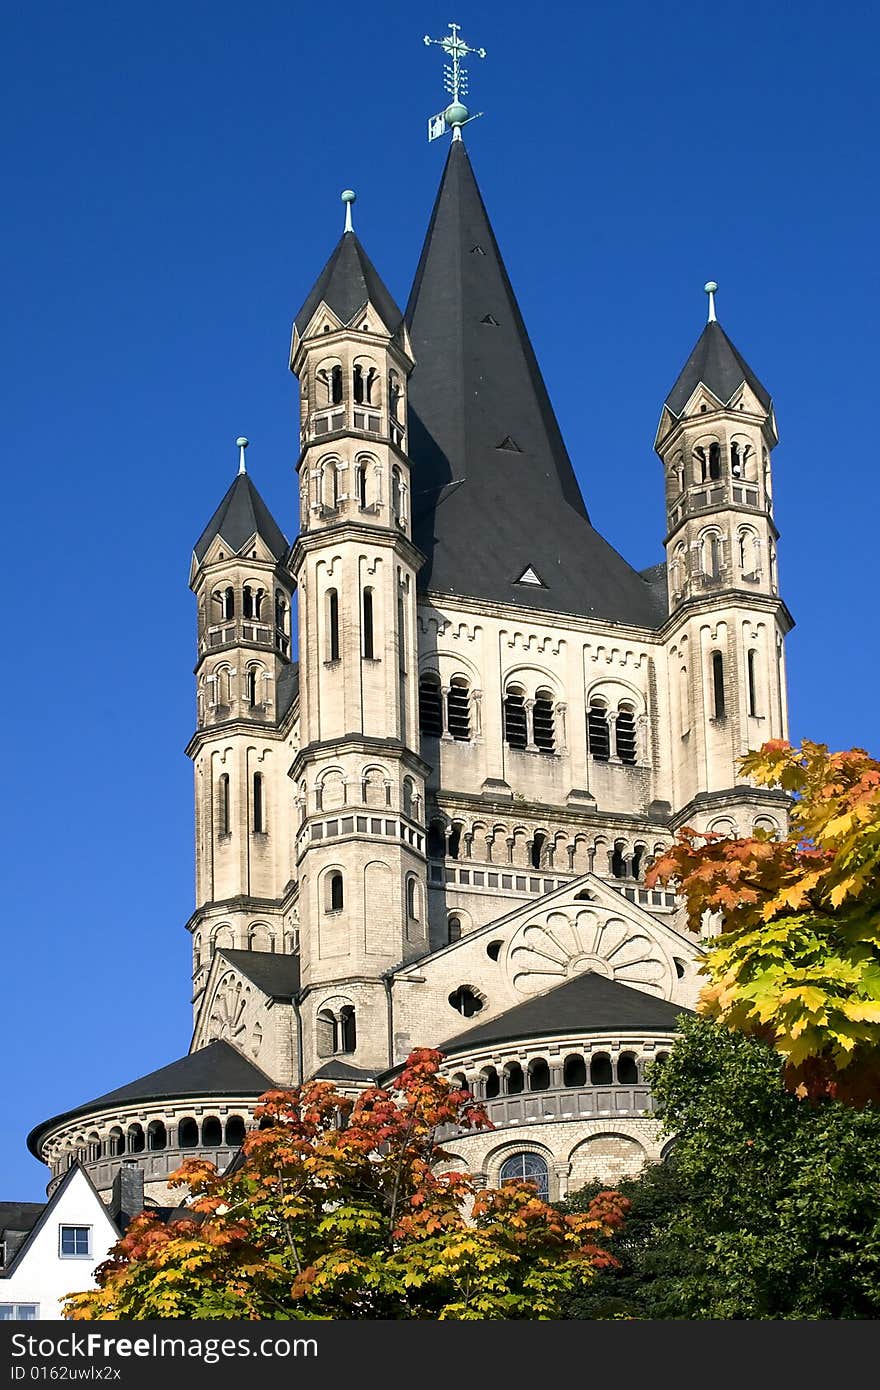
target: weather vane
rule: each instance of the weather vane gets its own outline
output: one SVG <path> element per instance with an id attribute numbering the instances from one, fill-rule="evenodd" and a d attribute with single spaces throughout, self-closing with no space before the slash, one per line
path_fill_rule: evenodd
<path id="1" fill-rule="evenodd" d="M 463 57 L 472 54 L 482 59 L 487 55 L 484 48 L 471 48 L 459 36 L 460 25 L 449 23 L 450 34 L 438 39 L 424 35 L 424 45 L 439 45 L 452 61 L 444 64 L 444 85 L 452 101 L 443 111 L 428 119 L 428 138 L 429 142 L 443 135 L 447 129 L 452 129 L 452 140 L 460 140 L 463 125 L 484 114 L 480 112 L 470 115 L 461 98 L 468 94 L 468 76 L 466 68 L 462 64 Z"/>

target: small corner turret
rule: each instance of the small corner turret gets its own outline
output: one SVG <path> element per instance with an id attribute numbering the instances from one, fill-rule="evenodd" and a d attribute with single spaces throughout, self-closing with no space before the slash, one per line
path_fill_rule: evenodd
<path id="1" fill-rule="evenodd" d="M 773 521 L 770 455 L 778 440 L 772 399 L 715 318 L 716 282 L 707 282 L 710 318 L 665 402 L 654 446 L 664 465 L 666 489 L 668 579 L 670 613 L 686 601 L 723 588 L 777 594 L 776 529 Z"/>

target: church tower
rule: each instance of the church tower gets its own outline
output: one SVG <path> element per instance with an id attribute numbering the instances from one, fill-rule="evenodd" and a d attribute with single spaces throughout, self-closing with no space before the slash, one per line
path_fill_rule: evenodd
<path id="1" fill-rule="evenodd" d="M 201 991 L 215 950 L 222 948 L 283 952 L 290 949 L 293 937 L 285 920 L 285 893 L 288 887 L 290 852 L 285 718 L 295 693 L 296 667 L 291 662 L 291 578 L 286 562 L 290 546 L 245 469 L 246 438 L 239 438 L 240 470 L 194 548 L 189 581 L 198 607 L 197 728 L 187 750 L 194 762 L 196 823 L 196 910 L 188 924 L 193 936 L 195 1010 L 198 1018 Z"/>
<path id="2" fill-rule="evenodd" d="M 708 282 L 709 320 L 666 400 L 654 445 L 664 465 L 667 526 L 665 541 L 670 622 L 674 625 L 668 648 L 674 806 L 686 809 L 687 822 L 728 832 L 739 824 L 738 809 L 746 798 L 752 815 L 764 794 L 738 784 L 737 761 L 748 749 L 787 735 L 783 640 L 793 621 L 779 594 L 776 552 L 778 534 L 773 517 L 770 457 L 778 439 L 772 399 L 716 320 L 714 282 Z"/>
<path id="3" fill-rule="evenodd" d="M 294 322 L 290 366 L 300 381 L 301 403 L 299 475 L 300 531 L 291 559 L 298 595 L 300 662 L 300 749 L 291 769 L 299 811 L 295 851 L 299 889 L 304 1071 L 308 1074 L 332 1063 L 363 1072 L 389 1064 L 391 1054 L 384 973 L 428 949 L 424 827 L 424 765 L 418 753 L 418 695 L 415 579 L 423 558 L 411 542 L 411 468 L 407 450 L 407 380 L 414 363 L 403 317 L 351 228 L 352 193 L 346 191 L 346 229 Z"/>

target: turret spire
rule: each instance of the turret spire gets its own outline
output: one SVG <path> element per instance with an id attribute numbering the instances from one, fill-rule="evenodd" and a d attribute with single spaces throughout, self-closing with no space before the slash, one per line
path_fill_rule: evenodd
<path id="1" fill-rule="evenodd" d="M 352 205 L 356 200 L 356 192 L 350 189 L 344 189 L 340 196 L 342 201 L 345 205 L 345 216 L 344 233 L 353 233 L 352 209 Z"/>
<path id="2" fill-rule="evenodd" d="M 716 322 L 715 295 L 718 289 L 718 285 L 715 281 L 710 281 L 705 284 L 704 289 L 708 297 L 708 323 Z"/>
<path id="3" fill-rule="evenodd" d="M 245 453 L 250 441 L 245 437 L 241 436 L 236 439 L 236 444 L 239 449 L 240 456 L 239 459 L 239 467 L 238 472 L 239 476 L 247 474 L 246 466 Z"/>

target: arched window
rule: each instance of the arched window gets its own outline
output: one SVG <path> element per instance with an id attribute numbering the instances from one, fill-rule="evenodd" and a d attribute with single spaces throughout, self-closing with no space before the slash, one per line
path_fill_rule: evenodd
<path id="1" fill-rule="evenodd" d="M 128 1153 L 136 1153 L 143 1152 L 145 1148 L 145 1136 L 143 1128 L 140 1124 L 136 1123 L 129 1126 L 126 1138 L 126 1148 Z"/>
<path id="2" fill-rule="evenodd" d="M 597 1054 L 590 1059 L 590 1084 L 596 1086 L 607 1086 L 613 1083 L 612 1063 L 609 1056 L 605 1054 Z"/>
<path id="3" fill-rule="evenodd" d="M 398 420 L 399 416 L 399 407 L 401 395 L 400 377 L 396 371 L 390 370 L 388 376 L 388 409 L 392 420 Z"/>
<path id="4" fill-rule="evenodd" d="M 458 823 L 454 823 L 450 829 L 447 841 L 447 856 L 454 859 L 459 859 L 462 833 L 462 826 Z"/>
<path id="5" fill-rule="evenodd" d="M 713 713 L 715 718 L 722 718 L 725 714 L 724 658 L 721 652 L 716 650 L 712 654 Z"/>
<path id="6" fill-rule="evenodd" d="M 321 467 L 321 500 L 325 508 L 332 511 L 337 509 L 339 500 L 338 471 L 336 462 L 332 460 L 326 460 Z"/>
<path id="7" fill-rule="evenodd" d="M 461 677 L 455 677 L 452 681 L 447 695 L 449 732 L 455 740 L 468 741 L 470 737 L 470 694 L 467 680 Z"/>
<path id="8" fill-rule="evenodd" d="M 331 371 L 331 402 L 333 405 L 342 403 L 343 397 L 343 380 L 342 369 L 340 365 L 334 365 Z"/>
<path id="9" fill-rule="evenodd" d="M 108 1153 L 110 1157 L 119 1157 L 123 1155 L 125 1150 L 125 1139 L 122 1130 L 118 1127 L 114 1127 L 110 1132 L 108 1138 Z"/>
<path id="10" fill-rule="evenodd" d="M 415 920 L 419 919 L 418 887 L 416 878 L 412 875 L 407 878 L 406 888 L 407 902 L 407 913 L 409 918 Z"/>
<path id="11" fill-rule="evenodd" d="M 492 1099 L 498 1097 L 500 1093 L 500 1079 L 497 1070 L 493 1065 L 484 1069 L 481 1073 L 484 1083 L 484 1094 L 486 1099 Z"/>
<path id="12" fill-rule="evenodd" d="M 328 1010 L 320 1010 L 316 1018 L 316 1049 L 319 1057 L 328 1057 L 333 1055 L 336 1050 L 336 1040 L 337 1028 L 335 1016 Z"/>
<path id="13" fill-rule="evenodd" d="M 253 591 L 249 585 L 245 585 L 243 591 L 243 599 L 242 612 L 244 618 L 251 619 L 254 617 L 254 612 Z"/>
<path id="14" fill-rule="evenodd" d="M 328 660 L 335 661 L 339 659 L 340 644 L 339 639 L 339 606 L 337 589 L 333 588 L 327 591 L 327 642 L 326 647 Z"/>
<path id="15" fill-rule="evenodd" d="M 399 523 L 402 519 L 402 501 L 403 497 L 402 486 L 402 479 L 400 469 L 396 466 L 392 468 L 391 481 L 391 502 L 392 514 L 394 521 Z"/>
<path id="16" fill-rule="evenodd" d="M 366 461 L 362 459 L 358 461 L 355 471 L 355 488 L 358 505 L 361 509 L 365 509 L 368 505 L 367 496 L 367 470 L 368 466 Z"/>
<path id="17" fill-rule="evenodd" d="M 222 773 L 219 779 L 218 790 L 218 830 L 221 835 L 229 834 L 231 830 L 230 811 L 230 779 L 228 773 Z"/>
<path id="18" fill-rule="evenodd" d="M 616 749 L 617 757 L 624 763 L 633 765 L 636 761 L 636 725 L 634 709 L 630 703 L 621 703 L 618 708 L 615 724 Z"/>
<path id="19" fill-rule="evenodd" d="M 199 1141 L 199 1129 L 196 1120 L 192 1118 L 186 1118 L 181 1120 L 178 1126 L 178 1145 L 181 1149 L 194 1148 L 198 1147 Z"/>
<path id="20" fill-rule="evenodd" d="M 515 687 L 508 690 L 504 698 L 503 711 L 504 737 L 510 748 L 524 750 L 527 745 L 527 725 L 525 703 L 523 692 Z"/>
<path id="21" fill-rule="evenodd" d="M 283 633 L 286 632 L 286 617 L 287 607 L 283 592 L 277 591 L 275 597 L 275 624 L 277 629 Z"/>
<path id="22" fill-rule="evenodd" d="M 709 480 L 719 480 L 721 477 L 721 447 L 719 443 L 715 442 L 710 444 L 709 451 Z"/>
<path id="23" fill-rule="evenodd" d="M 328 874 L 326 894 L 326 912 L 339 912 L 343 910 L 344 902 L 344 884 L 342 872 L 334 871 Z"/>
<path id="24" fill-rule="evenodd" d="M 427 840 L 427 850 L 428 858 L 437 860 L 446 858 L 446 839 L 445 830 L 441 822 L 432 821 L 428 829 Z"/>
<path id="25" fill-rule="evenodd" d="M 529 1063 L 528 1072 L 528 1091 L 540 1091 L 550 1088 L 550 1071 L 548 1063 L 543 1059 L 534 1059 Z"/>
<path id="26" fill-rule="evenodd" d="M 616 841 L 612 852 L 610 865 L 612 875 L 616 878 L 621 879 L 627 877 L 627 868 L 625 854 L 625 845 L 623 841 Z"/>
<path id="27" fill-rule="evenodd" d="M 247 669 L 246 678 L 246 693 L 248 705 L 252 708 L 256 706 L 259 702 L 258 698 L 259 694 L 258 687 L 258 670 L 255 666 L 251 666 Z"/>
<path id="28" fill-rule="evenodd" d="M 549 1172 L 546 1160 L 539 1154 L 532 1152 L 521 1152 L 507 1159 L 502 1166 L 499 1174 L 501 1183 L 512 1181 L 533 1183 L 537 1189 L 537 1196 L 544 1201 L 549 1201 Z"/>
<path id="29" fill-rule="evenodd" d="M 264 798 L 263 777 L 262 773 L 255 772 L 252 779 L 253 791 L 253 827 L 254 833 L 265 833 L 265 817 Z"/>
<path id="30" fill-rule="evenodd" d="M 708 466 L 706 450 L 703 446 L 697 446 L 694 450 L 694 478 L 695 482 L 705 482 L 708 478 Z"/>
<path id="31" fill-rule="evenodd" d="M 232 619 L 235 615 L 235 593 L 233 588 L 230 586 L 225 589 L 223 596 L 223 618 L 227 620 Z"/>
<path id="32" fill-rule="evenodd" d="M 365 588 L 363 592 L 362 607 L 363 616 L 362 621 L 362 632 L 363 658 L 368 659 L 374 659 L 374 615 L 373 592 L 372 588 Z"/>
<path id="33" fill-rule="evenodd" d="M 506 1094 L 521 1094 L 525 1088 L 525 1081 L 522 1067 L 519 1062 L 511 1062 L 504 1068 L 504 1090 Z"/>
<path id="34" fill-rule="evenodd" d="M 730 444 L 731 467 L 731 474 L 734 479 L 741 479 L 744 475 L 744 451 L 738 442 L 734 440 Z"/>
<path id="35" fill-rule="evenodd" d="M 716 579 L 720 577 L 721 567 L 721 541 L 718 532 L 712 530 L 703 534 L 701 548 L 701 559 L 703 575 L 708 578 Z"/>
<path id="36" fill-rule="evenodd" d="M 219 1147 L 222 1143 L 222 1127 L 219 1118 L 215 1117 L 208 1117 L 203 1120 L 202 1127 L 202 1147 Z"/>
<path id="37" fill-rule="evenodd" d="M 544 832 L 538 831 L 533 837 L 530 848 L 530 859 L 531 867 L 538 870 L 542 867 L 542 860 L 547 842 L 547 836 Z"/>
<path id="38" fill-rule="evenodd" d="M 452 944 L 460 940 L 462 935 L 462 927 L 460 917 L 453 915 L 448 918 L 447 925 L 447 943 Z"/>
<path id="39" fill-rule="evenodd" d="M 747 654 L 747 668 L 748 690 L 749 714 L 754 717 L 759 715 L 757 673 L 756 666 L 757 654 L 754 649 L 750 649 Z"/>
<path id="40" fill-rule="evenodd" d="M 533 712 L 534 730 L 534 741 L 539 751 L 546 753 L 555 753 L 554 706 L 552 693 L 545 689 L 539 689 L 536 693 Z"/>
<path id="41" fill-rule="evenodd" d="M 632 862 L 632 877 L 637 880 L 641 878 L 645 863 L 647 852 L 646 845 L 640 844 L 634 847 Z"/>
<path id="42" fill-rule="evenodd" d="M 364 372 L 361 364 L 355 364 L 353 370 L 353 387 L 354 401 L 358 404 L 363 404 L 365 400 L 365 387 Z"/>
<path id="43" fill-rule="evenodd" d="M 148 1150 L 153 1151 L 165 1150 L 167 1143 L 167 1133 L 165 1124 L 160 1120 L 154 1120 L 149 1124 L 147 1132 L 147 1144 Z"/>
<path id="44" fill-rule="evenodd" d="M 231 1116 L 226 1120 L 225 1131 L 225 1141 L 228 1146 L 235 1147 L 239 1147 L 244 1141 L 246 1129 L 244 1120 L 238 1116 Z"/>
<path id="45" fill-rule="evenodd" d="M 96 1162 L 100 1160 L 101 1156 L 101 1144 L 100 1139 L 97 1133 L 93 1132 L 88 1138 L 86 1157 L 89 1162 Z"/>
<path id="46" fill-rule="evenodd" d="M 590 700 L 588 715 L 588 741 L 590 754 L 596 761 L 608 761 L 610 754 L 610 735 L 606 704 L 603 699 L 596 697 Z"/>
<path id="47" fill-rule="evenodd" d="M 563 1082 L 566 1087 L 581 1087 L 586 1085 L 587 1077 L 587 1071 L 585 1059 L 581 1056 L 573 1055 L 565 1059 L 563 1070 Z"/>
<path id="48" fill-rule="evenodd" d="M 357 1043 L 355 1010 L 353 1006 L 347 1005 L 340 1009 L 338 1035 L 338 1050 L 343 1053 L 355 1053 Z"/>
<path id="49" fill-rule="evenodd" d="M 440 737 L 443 732 L 443 703 L 439 677 L 432 673 L 425 673 L 420 676 L 419 685 L 419 716 L 420 732 L 427 737 Z"/>
<path id="50" fill-rule="evenodd" d="M 464 984 L 447 996 L 449 1004 L 464 1017 L 470 1018 L 483 1008 L 483 1001 L 472 987 Z"/>
<path id="51" fill-rule="evenodd" d="M 617 1062 L 617 1081 L 619 1085 L 632 1086 L 639 1084 L 638 1066 L 635 1055 L 631 1053 L 621 1053 Z"/>

